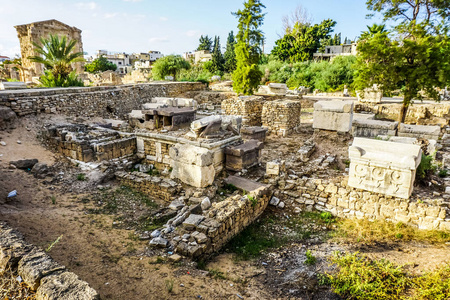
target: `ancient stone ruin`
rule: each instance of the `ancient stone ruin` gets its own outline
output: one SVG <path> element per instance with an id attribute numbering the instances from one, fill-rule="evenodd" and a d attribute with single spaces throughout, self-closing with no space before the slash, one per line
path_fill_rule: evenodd
<path id="1" fill-rule="evenodd" d="M 33 23 L 15 26 L 20 43 L 21 51 L 23 74 L 21 74 L 21 81 L 32 81 L 32 77 L 38 77 L 44 73 L 43 65 L 35 62 L 31 62 L 27 57 L 37 55 L 33 43 L 40 44 L 40 38 L 48 38 L 50 34 L 61 36 L 66 36 L 71 40 L 76 40 L 77 42 L 74 48 L 74 52 L 83 52 L 83 47 L 81 35 L 81 30 L 75 27 L 70 26 L 59 21 L 52 19 Z M 74 69 L 79 73 L 84 72 L 84 67 L 82 62 L 75 63 Z"/>

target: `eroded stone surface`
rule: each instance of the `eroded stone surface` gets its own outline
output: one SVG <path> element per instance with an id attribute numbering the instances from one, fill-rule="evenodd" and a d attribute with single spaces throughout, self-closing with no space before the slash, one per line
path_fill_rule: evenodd
<path id="1" fill-rule="evenodd" d="M 71 272 L 64 272 L 59 274 L 47 276 L 41 280 L 41 284 L 37 290 L 36 295 L 36 300 L 62 300 L 60 299 L 69 300 L 96 300 L 100 299 L 100 298 L 97 292 L 89 286 L 87 282 L 80 280 L 77 275 Z"/>
<path id="2" fill-rule="evenodd" d="M 406 144 L 361 138 L 355 138 L 352 145 L 349 149 L 350 167 L 349 180 L 348 182 L 349 186 L 375 192 L 407 199 L 411 195 L 415 178 L 416 170 L 421 160 L 421 148 L 417 145 Z"/>
<path id="3" fill-rule="evenodd" d="M 353 101 L 342 101 L 334 100 L 332 101 L 319 101 L 314 104 L 313 128 L 318 129 L 322 129 L 341 132 L 350 132 L 353 118 Z"/>

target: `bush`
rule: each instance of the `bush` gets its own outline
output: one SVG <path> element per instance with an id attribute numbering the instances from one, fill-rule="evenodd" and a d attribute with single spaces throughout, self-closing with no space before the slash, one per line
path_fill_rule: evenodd
<path id="1" fill-rule="evenodd" d="M 398 266 L 384 259 L 378 260 L 372 260 L 357 253 L 343 255 L 337 253 L 329 260 L 340 268 L 336 274 L 325 274 L 319 278 L 322 284 L 329 284 L 336 294 L 346 299 L 365 299 L 370 300 L 389 299 L 449 299 L 450 295 L 450 265 L 445 265 L 435 270 L 416 277 L 406 272 L 403 266 Z"/>
<path id="2" fill-rule="evenodd" d="M 177 81 L 177 76 L 182 69 L 190 69 L 190 64 L 179 55 L 170 55 L 159 59 L 154 63 L 152 70 L 152 75 L 154 79 L 159 80 L 164 80 L 166 76 L 172 76 Z"/>
<path id="3" fill-rule="evenodd" d="M 201 65 L 195 66 L 189 69 L 181 69 L 178 75 L 178 80 L 181 81 L 198 82 L 209 83 L 210 80 L 213 75 L 212 73 L 204 69 L 205 64 Z"/>
<path id="4" fill-rule="evenodd" d="M 41 86 L 46 87 L 63 87 L 80 86 L 80 87 L 84 86 L 84 83 L 80 80 L 79 80 L 77 75 L 75 71 L 73 71 L 66 77 L 68 78 L 63 78 L 59 74 L 57 78 L 54 75 L 51 71 L 47 70 L 46 70 L 39 80 L 41 82 Z"/>
<path id="5" fill-rule="evenodd" d="M 313 89 L 318 89 L 325 92 L 333 92 L 339 90 L 343 90 L 344 85 L 352 86 L 354 78 L 354 64 L 357 59 L 353 56 L 338 56 L 331 62 L 324 61 L 320 62 L 310 62 L 289 63 L 280 61 L 271 56 L 266 64 L 260 65 L 260 69 L 265 75 L 263 83 L 268 81 L 275 82 L 286 83 L 289 88 L 295 88 L 299 86 L 309 87 Z"/>
<path id="6" fill-rule="evenodd" d="M 416 177 L 419 181 L 423 181 L 424 180 L 430 175 L 436 171 L 436 165 L 435 167 L 432 163 L 434 158 L 430 155 L 426 155 L 422 154 L 421 162 L 420 163 L 417 169 L 416 173 Z"/>

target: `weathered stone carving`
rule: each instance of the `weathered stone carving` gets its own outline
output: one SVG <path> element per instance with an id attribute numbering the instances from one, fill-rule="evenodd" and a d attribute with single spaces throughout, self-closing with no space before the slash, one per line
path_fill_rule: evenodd
<path id="1" fill-rule="evenodd" d="M 355 119 L 352 123 L 352 135 L 358 137 L 375 137 L 380 135 L 395 136 L 397 127 L 398 126 L 398 122 L 383 121 L 379 120 L 363 119 Z"/>
<path id="2" fill-rule="evenodd" d="M 351 128 L 353 116 L 353 101 L 344 101 L 335 100 L 331 101 L 319 101 L 314 104 L 313 128 L 318 129 L 322 129 L 341 132 L 349 132 Z"/>
<path id="3" fill-rule="evenodd" d="M 349 179 L 348 184 L 352 187 L 384 194 L 401 198 L 408 199 L 412 193 L 416 170 L 421 160 L 421 148 L 417 145 L 406 144 L 361 138 L 355 138 L 352 145 L 349 149 L 350 167 Z"/>

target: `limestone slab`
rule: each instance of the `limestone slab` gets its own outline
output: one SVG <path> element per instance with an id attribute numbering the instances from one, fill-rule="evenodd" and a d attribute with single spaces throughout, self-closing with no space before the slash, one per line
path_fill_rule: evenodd
<path id="1" fill-rule="evenodd" d="M 353 118 L 353 101 L 343 101 L 333 100 L 331 101 L 319 101 L 314 104 L 313 124 L 313 128 L 317 129 L 321 129 L 342 132 L 350 132 Z"/>

